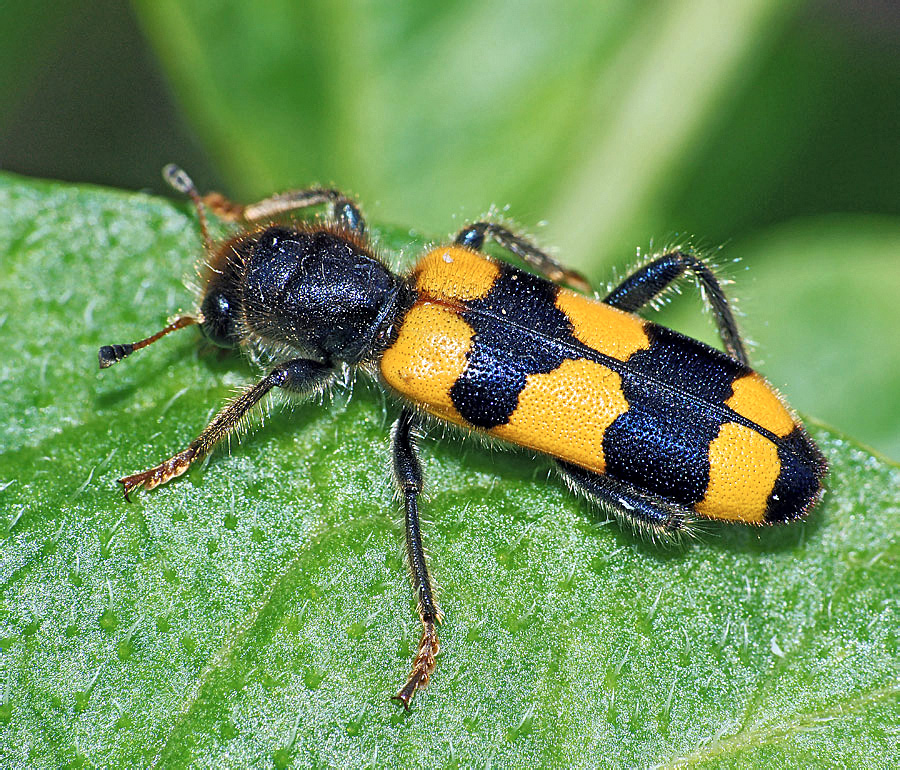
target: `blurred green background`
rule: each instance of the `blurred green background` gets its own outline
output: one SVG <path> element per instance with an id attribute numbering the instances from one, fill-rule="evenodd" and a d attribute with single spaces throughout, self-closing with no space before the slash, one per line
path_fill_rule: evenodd
<path id="1" fill-rule="evenodd" d="M 266 3 L 158 0 L 34 1 L 0 9 L 0 168 L 31 175 L 164 192 L 158 169 L 171 160 L 186 166 L 203 189 L 217 187 L 243 200 L 314 182 L 338 185 L 358 195 L 370 219 L 442 238 L 468 220 L 497 208 L 601 283 L 649 250 L 685 240 L 711 250 L 732 279 L 757 364 L 801 412 L 834 425 L 897 459 L 900 453 L 900 6 L 890 0 L 697 0 L 578 2 L 275 2 Z M 664 320 L 680 329 L 713 339 L 690 295 L 664 310 Z"/>

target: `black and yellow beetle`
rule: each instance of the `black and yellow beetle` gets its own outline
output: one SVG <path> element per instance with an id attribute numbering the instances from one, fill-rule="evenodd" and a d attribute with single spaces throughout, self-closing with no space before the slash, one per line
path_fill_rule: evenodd
<path id="1" fill-rule="evenodd" d="M 103 369 L 178 328 L 198 324 L 214 344 L 241 348 L 273 365 L 268 374 L 225 407 L 186 449 L 152 469 L 120 479 L 126 496 L 139 487 L 152 488 L 182 474 L 234 428 L 273 387 L 304 396 L 330 386 L 347 367 L 358 367 L 376 378 L 401 404 L 391 435 L 394 476 L 405 505 L 406 545 L 423 631 L 407 682 L 395 697 L 406 706 L 432 674 L 439 647 L 436 630 L 441 617 L 424 556 L 417 505 L 423 484 L 415 438 L 419 424 L 429 417 L 549 456 L 569 486 L 631 525 L 654 535 L 678 534 L 698 516 L 760 525 L 799 519 L 819 500 L 827 463 L 776 391 L 751 369 L 729 304 L 713 271 L 694 255 L 678 250 L 663 254 L 637 270 L 601 301 L 559 285 L 565 284 L 590 292 L 586 281 L 522 238 L 496 223 L 480 222 L 462 228 L 453 244 L 430 249 L 407 275 L 396 275 L 373 253 L 359 208 L 339 191 L 319 188 L 285 193 L 245 207 L 214 193 L 201 197 L 185 172 L 171 165 L 163 172 L 172 186 L 194 199 L 209 260 L 199 314 L 179 318 L 156 334 L 135 344 L 102 346 L 98 358 Z M 686 272 L 698 281 L 712 309 L 726 353 L 633 315 Z M 245 229 L 220 245 L 210 241 L 204 207 L 226 220 L 246 223 Z M 479 251 L 489 237 L 542 274 L 543 278 L 491 258 Z M 325 223 L 277 222 L 288 211 L 330 203 L 332 216 Z"/>

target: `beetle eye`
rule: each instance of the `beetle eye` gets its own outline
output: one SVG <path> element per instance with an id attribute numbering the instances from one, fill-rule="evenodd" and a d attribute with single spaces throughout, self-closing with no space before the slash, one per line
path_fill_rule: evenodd
<path id="1" fill-rule="evenodd" d="M 201 309 L 203 318 L 202 329 L 205 335 L 215 344 L 225 347 L 232 347 L 238 343 L 235 334 L 235 309 L 228 295 L 222 291 L 215 291 L 210 293 L 205 297 Z"/>

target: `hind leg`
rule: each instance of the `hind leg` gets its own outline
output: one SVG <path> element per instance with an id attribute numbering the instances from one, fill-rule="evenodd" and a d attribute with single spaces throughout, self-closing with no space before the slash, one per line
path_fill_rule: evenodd
<path id="1" fill-rule="evenodd" d="M 636 312 L 649 303 L 685 273 L 692 274 L 700 284 L 702 295 L 712 311 L 720 337 L 726 352 L 744 365 L 749 365 L 745 349 L 732 310 L 721 283 L 711 268 L 696 256 L 688 252 L 677 250 L 665 254 L 637 269 L 603 299 L 606 304 L 630 312 Z"/>
<path id="2" fill-rule="evenodd" d="M 560 473 L 573 490 L 582 494 L 601 508 L 613 514 L 619 521 L 629 523 L 635 531 L 650 534 L 653 538 L 670 539 L 684 533 L 696 518 L 690 509 L 628 484 L 560 460 L 555 462 Z"/>

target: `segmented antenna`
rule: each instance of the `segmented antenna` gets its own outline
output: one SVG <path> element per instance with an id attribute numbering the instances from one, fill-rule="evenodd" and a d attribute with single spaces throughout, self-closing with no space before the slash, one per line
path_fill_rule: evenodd
<path id="1" fill-rule="evenodd" d="M 213 243 L 209 233 L 208 224 L 204 202 L 193 181 L 185 171 L 175 164 L 167 164 L 162 171 L 163 179 L 176 191 L 189 196 L 194 205 L 200 225 L 204 246 L 208 254 L 213 251 Z"/>
<path id="2" fill-rule="evenodd" d="M 134 343 L 102 346 L 98 351 L 99 367 L 103 369 L 108 368 L 137 350 L 147 346 L 173 331 L 201 322 L 197 317 L 188 315 L 180 317 L 153 335 Z"/>

